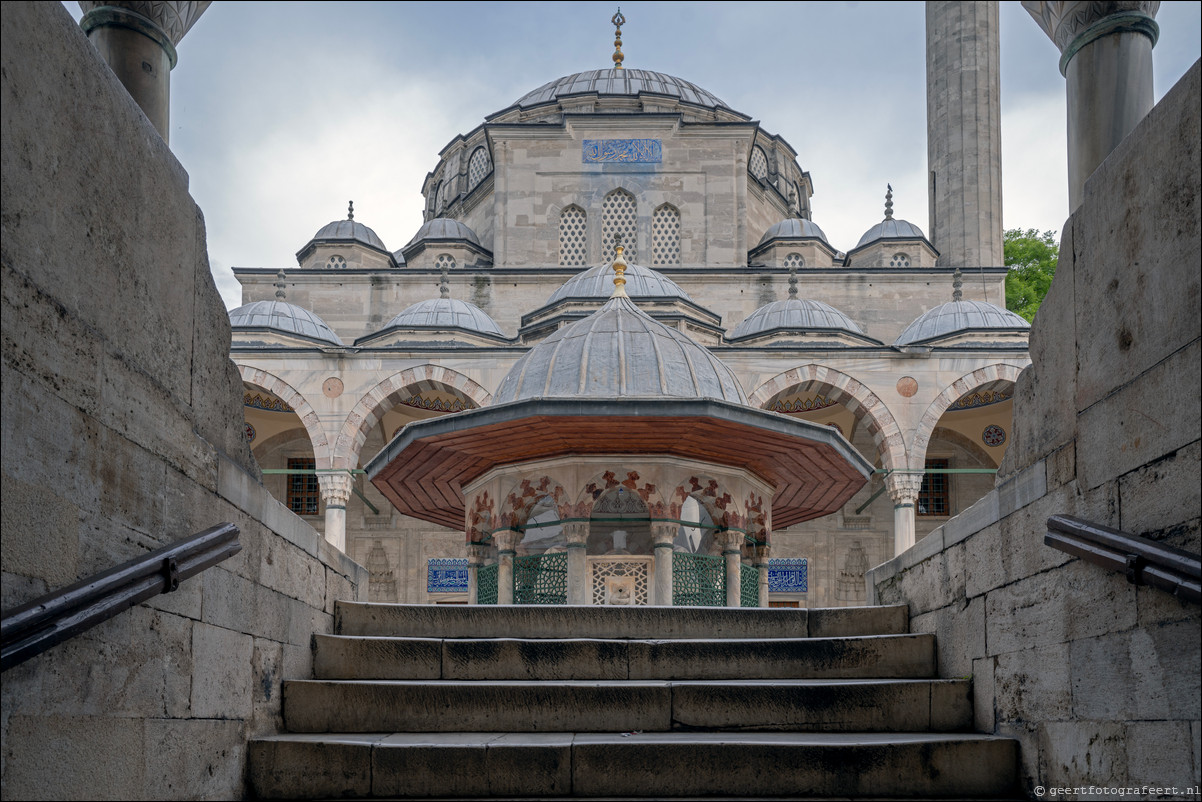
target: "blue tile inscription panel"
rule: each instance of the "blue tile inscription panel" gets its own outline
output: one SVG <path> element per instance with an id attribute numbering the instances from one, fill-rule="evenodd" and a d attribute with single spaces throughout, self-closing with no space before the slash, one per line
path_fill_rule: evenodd
<path id="1" fill-rule="evenodd" d="M 433 593 L 461 592 L 466 593 L 468 589 L 468 560 L 464 558 L 433 558 L 428 560 L 427 577 L 427 591 Z"/>
<path id="2" fill-rule="evenodd" d="M 804 558 L 770 558 L 768 572 L 769 592 L 778 592 L 803 593 L 808 591 L 808 560 Z"/>
<path id="3" fill-rule="evenodd" d="M 589 163 L 616 162 L 621 163 L 662 163 L 662 148 L 661 141 L 657 139 L 617 139 L 595 140 L 583 139 L 582 162 Z"/>

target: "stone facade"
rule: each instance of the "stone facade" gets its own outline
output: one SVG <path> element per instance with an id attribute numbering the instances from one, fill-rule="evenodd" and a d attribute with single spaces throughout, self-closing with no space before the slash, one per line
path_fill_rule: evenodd
<path id="1" fill-rule="evenodd" d="M 1019 377 L 1014 401 L 1031 413 L 1016 417 L 1015 436 L 996 489 L 900 556 L 870 572 L 871 592 L 877 601 L 909 603 L 913 630 L 940 634 L 940 673 L 974 676 L 977 729 L 1020 738 L 1026 789 L 1091 786 L 1135 788 L 1129 797 L 1168 798 L 1150 788 L 1197 788 L 1202 770 L 1199 678 L 1200 608 L 1043 545 L 1047 516 L 1066 513 L 1197 553 L 1202 549 L 1202 493 L 1200 489 L 1200 348 L 1198 252 L 1202 247 L 1199 213 L 1199 99 L 1202 94 L 1202 68 L 1196 65 L 1085 183 L 1082 203 L 1066 224 L 1055 281 L 1035 320 L 1031 336 L 1033 366 Z"/>
<path id="2" fill-rule="evenodd" d="M 310 674 L 312 631 L 331 631 L 334 599 L 366 598 L 366 572 L 268 494 L 242 434 L 241 379 L 228 357 L 230 326 L 208 268 L 203 217 L 188 193 L 188 177 L 156 131 L 60 4 L 12 3 L 4 7 L 2 243 L 3 327 L 3 606 L 13 607 L 226 520 L 240 527 L 241 553 L 158 596 L 4 673 L 2 797 L 61 799 L 237 798 L 243 795 L 247 738 L 279 729 L 281 677 Z"/>

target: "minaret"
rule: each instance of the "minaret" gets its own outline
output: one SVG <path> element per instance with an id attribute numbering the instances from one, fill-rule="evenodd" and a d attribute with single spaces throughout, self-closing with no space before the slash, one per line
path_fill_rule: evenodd
<path id="1" fill-rule="evenodd" d="M 939 254 L 938 266 L 998 266 L 1003 265 L 998 2 L 927 1 L 926 10 L 929 236 Z"/>

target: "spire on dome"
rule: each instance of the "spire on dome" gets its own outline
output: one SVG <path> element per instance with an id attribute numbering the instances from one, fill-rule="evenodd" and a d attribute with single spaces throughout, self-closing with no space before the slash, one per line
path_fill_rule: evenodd
<path id="1" fill-rule="evenodd" d="M 624 56 L 621 50 L 621 25 L 625 24 L 626 20 L 619 8 L 611 20 L 615 27 L 615 51 L 612 57 L 615 65 L 615 69 L 619 70 L 623 69 L 623 64 Z"/>
<path id="2" fill-rule="evenodd" d="M 962 300 L 963 293 L 962 292 L 962 274 L 960 269 L 958 266 L 953 273 L 953 301 L 958 302 Z"/>
<path id="3" fill-rule="evenodd" d="M 348 218 L 346 219 L 353 221 L 354 217 L 353 200 L 348 202 Z"/>
<path id="4" fill-rule="evenodd" d="M 885 215 L 884 219 L 887 221 L 893 219 L 893 210 L 892 191 L 891 184 L 887 184 L 887 192 L 885 198 Z"/>
<path id="5" fill-rule="evenodd" d="M 613 268 L 615 275 L 613 280 L 615 288 L 611 297 L 628 297 L 624 287 L 626 280 L 624 276 L 627 266 L 626 262 L 623 255 L 624 247 L 622 244 L 622 234 L 619 232 L 614 234 L 615 250 L 615 258 L 613 264 Z"/>
<path id="6" fill-rule="evenodd" d="M 286 288 L 285 279 L 285 273 L 282 267 L 278 272 L 276 278 L 277 279 L 274 285 L 276 287 L 275 296 L 279 300 L 284 301 L 286 297 L 285 288 Z"/>
<path id="7" fill-rule="evenodd" d="M 440 285 L 439 290 L 441 298 L 445 299 L 450 297 L 449 282 L 449 268 L 447 262 L 444 261 L 441 266 Z"/>

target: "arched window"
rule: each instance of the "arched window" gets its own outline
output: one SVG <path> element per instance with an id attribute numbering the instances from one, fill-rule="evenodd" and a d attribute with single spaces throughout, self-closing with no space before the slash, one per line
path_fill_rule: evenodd
<path id="1" fill-rule="evenodd" d="M 681 218 L 679 210 L 669 204 L 664 204 L 655 210 L 652 220 L 652 264 L 657 266 L 664 265 L 680 265 L 680 222 Z"/>
<path id="2" fill-rule="evenodd" d="M 435 267 L 441 270 L 444 269 L 450 270 L 456 268 L 456 261 L 454 257 L 449 254 L 444 253 L 437 256 Z"/>
<path id="3" fill-rule="evenodd" d="M 441 215 L 447 206 L 449 197 L 451 193 L 452 182 L 448 180 L 440 183 L 438 190 L 436 202 L 436 214 Z"/>
<path id="4" fill-rule="evenodd" d="M 335 254 L 329 257 L 326 264 L 326 268 L 339 269 L 346 268 L 346 262 L 343 256 Z"/>
<path id="5" fill-rule="evenodd" d="M 575 205 L 570 205 L 561 212 L 559 222 L 559 239 L 560 245 L 559 264 L 563 266 L 581 266 L 587 264 L 586 239 L 587 214 L 583 209 Z"/>
<path id="6" fill-rule="evenodd" d="M 476 186 L 487 177 L 492 170 L 492 163 L 488 152 L 485 147 L 481 146 L 475 149 L 470 158 L 468 171 L 469 179 L 469 192 L 475 189 Z"/>
<path id="7" fill-rule="evenodd" d="M 803 267 L 805 263 L 802 255 L 796 252 L 791 252 L 785 257 L 783 265 L 786 268 L 790 269 Z"/>
<path id="8" fill-rule="evenodd" d="M 752 148 L 748 169 L 752 175 L 758 179 L 765 179 L 768 174 L 768 162 L 766 154 L 758 145 Z"/>
<path id="9" fill-rule="evenodd" d="M 602 252 L 604 260 L 611 261 L 614 257 L 614 235 L 621 233 L 624 255 L 629 263 L 637 259 L 637 205 L 634 196 L 622 189 L 616 189 L 605 196 L 602 206 Z"/>
<path id="10" fill-rule="evenodd" d="M 439 205 L 442 193 L 442 183 L 438 182 L 434 186 L 429 196 L 429 211 L 431 217 L 436 217 L 439 210 Z"/>
<path id="11" fill-rule="evenodd" d="M 892 256 L 889 265 L 891 267 L 909 267 L 911 263 L 910 257 L 904 253 L 897 253 Z"/>

